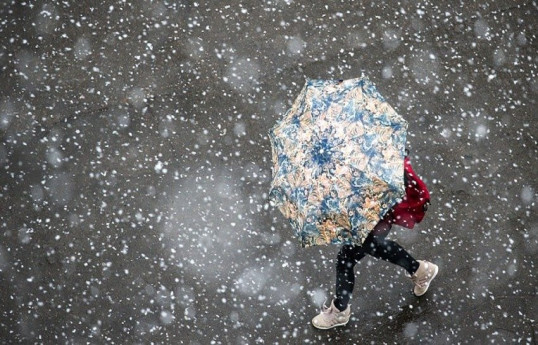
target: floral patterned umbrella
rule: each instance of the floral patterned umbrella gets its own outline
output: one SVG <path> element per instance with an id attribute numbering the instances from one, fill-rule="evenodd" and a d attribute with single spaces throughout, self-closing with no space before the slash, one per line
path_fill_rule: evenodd
<path id="1" fill-rule="evenodd" d="M 269 196 L 271 204 L 278 207 L 291 224 L 303 247 L 325 244 L 362 244 L 368 234 L 391 207 L 400 201 L 404 194 L 403 170 L 407 123 L 383 98 L 367 77 L 342 81 L 322 80 L 308 80 L 291 108 L 270 131 L 273 166 L 273 179 Z"/>

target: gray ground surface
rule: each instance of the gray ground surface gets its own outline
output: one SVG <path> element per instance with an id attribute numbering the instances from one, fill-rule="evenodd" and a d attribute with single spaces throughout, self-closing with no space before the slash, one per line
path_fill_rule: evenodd
<path id="1" fill-rule="evenodd" d="M 90 344 L 253 344 L 257 343 L 436 344 L 536 344 L 538 339 L 537 281 L 538 249 L 537 189 L 538 7 L 536 1 L 341 1 L 106 1 L 93 5 L 72 1 L 3 1 L 0 7 L 0 177 L 2 202 L 0 209 L 0 337 L 3 343 Z M 428 293 L 419 299 L 411 295 L 411 285 L 400 268 L 369 258 L 358 264 L 356 292 L 352 301 L 353 318 L 346 328 L 327 331 L 314 330 L 309 323 L 325 297 L 332 298 L 336 247 L 300 249 L 280 213 L 270 208 L 266 200 L 271 176 L 268 131 L 298 93 L 306 78 L 354 78 L 365 72 L 391 104 L 410 122 L 409 142 L 414 166 L 431 188 L 433 202 L 426 220 L 414 231 L 397 229 L 390 235 L 416 256 L 437 262 L 441 270 Z"/>

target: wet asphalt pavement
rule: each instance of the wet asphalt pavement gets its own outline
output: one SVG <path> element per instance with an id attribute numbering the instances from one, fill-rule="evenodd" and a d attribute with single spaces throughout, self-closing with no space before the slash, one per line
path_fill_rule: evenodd
<path id="1" fill-rule="evenodd" d="M 2 203 L 0 209 L 0 338 L 5 344 L 440 344 L 536 344 L 538 340 L 538 243 L 537 192 L 538 6 L 536 1 L 454 1 L 418 2 L 410 1 L 344 2 L 274 0 L 268 1 L 105 1 L 97 5 L 63 1 L 2 2 L 0 9 L 0 175 Z M 345 327 L 328 331 L 315 330 L 309 323 L 324 300 L 333 298 L 335 247 L 300 249 L 282 215 L 268 206 L 267 195 L 271 178 L 270 147 L 267 132 L 296 97 L 306 78 L 348 79 L 366 73 L 393 107 L 410 122 L 408 142 L 414 167 L 431 189 L 432 204 L 425 220 L 415 230 L 395 229 L 390 235 L 417 258 L 437 262 L 441 270 L 426 296 L 413 297 L 410 282 L 399 267 L 366 257 L 357 267 L 352 321 Z"/>

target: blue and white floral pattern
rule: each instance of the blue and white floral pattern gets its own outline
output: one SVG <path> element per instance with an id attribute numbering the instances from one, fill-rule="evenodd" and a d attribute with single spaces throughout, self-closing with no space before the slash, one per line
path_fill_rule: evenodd
<path id="1" fill-rule="evenodd" d="M 362 244 L 367 235 L 392 206 L 401 200 L 404 194 L 403 173 L 407 123 L 383 98 L 367 77 L 342 81 L 308 80 L 292 106 L 270 131 L 270 138 L 272 146 L 273 178 L 270 194 L 271 204 L 278 207 L 290 222 L 303 247 L 325 244 Z"/>

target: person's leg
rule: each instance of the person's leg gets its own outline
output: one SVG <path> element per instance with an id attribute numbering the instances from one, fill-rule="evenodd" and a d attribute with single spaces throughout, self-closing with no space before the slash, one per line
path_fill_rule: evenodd
<path id="1" fill-rule="evenodd" d="M 329 307 L 323 306 L 322 311 L 312 319 L 313 326 L 319 329 L 328 329 L 339 326 L 343 326 L 347 324 L 350 318 L 351 312 L 348 304 L 351 293 L 353 289 L 354 281 L 354 266 L 356 262 L 366 255 L 362 251 L 362 247 L 349 245 L 341 247 L 337 259 L 336 270 L 337 272 L 336 277 L 337 281 L 336 286 L 336 297 Z"/>
<path id="2" fill-rule="evenodd" d="M 420 264 L 398 244 L 385 238 L 391 230 L 392 225 L 386 218 L 380 221 L 376 226 L 369 234 L 362 246 L 352 246 L 346 245 L 341 247 L 337 257 L 336 268 L 336 297 L 334 301 L 334 305 L 338 310 L 342 311 L 346 309 L 350 299 L 354 286 L 354 266 L 367 254 L 390 262 L 398 265 L 404 268 L 412 275 L 416 272 Z"/>
<path id="3" fill-rule="evenodd" d="M 363 244 L 364 252 L 377 258 L 385 260 L 400 266 L 407 270 L 408 274 L 412 275 L 418 270 L 420 263 L 413 258 L 405 249 L 395 242 L 385 238 L 391 230 L 391 224 L 386 220 L 381 220 L 370 233 Z"/>
<path id="4" fill-rule="evenodd" d="M 334 305 L 338 310 L 343 311 L 347 308 L 354 286 L 354 267 L 356 263 L 362 259 L 365 255 L 362 247 L 357 246 L 343 245 L 340 250 L 337 257 L 336 268 L 336 297 L 334 301 Z"/>

